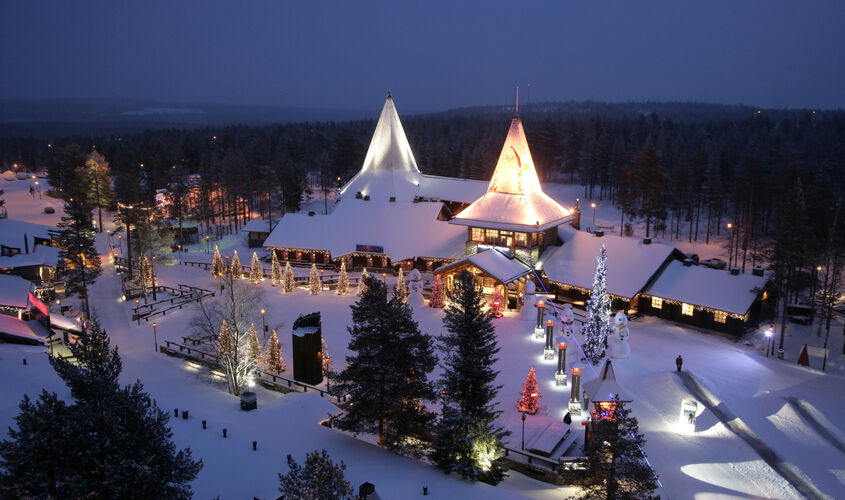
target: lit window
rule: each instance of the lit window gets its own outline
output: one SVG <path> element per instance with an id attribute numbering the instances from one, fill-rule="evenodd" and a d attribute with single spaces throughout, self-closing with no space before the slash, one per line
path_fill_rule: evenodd
<path id="1" fill-rule="evenodd" d="M 518 232 L 516 233 L 515 234 L 515 242 L 516 246 L 524 247 L 527 246 L 527 242 L 526 233 Z"/>
<path id="2" fill-rule="evenodd" d="M 498 230 L 494 229 L 486 229 L 485 234 L 485 243 L 496 245 L 498 242 Z"/>
<path id="3" fill-rule="evenodd" d="M 480 228 L 475 228 L 475 227 L 471 229 L 471 237 L 472 241 L 481 242 L 483 242 L 483 230 Z"/>
<path id="4" fill-rule="evenodd" d="M 682 315 L 691 316 L 693 316 L 694 309 L 692 304 L 683 303 L 682 306 Z"/>
<path id="5" fill-rule="evenodd" d="M 659 297 L 652 297 L 651 300 L 651 304 L 652 308 L 657 309 L 662 309 L 663 299 Z"/>
<path id="6" fill-rule="evenodd" d="M 723 324 L 726 323 L 727 313 L 723 311 L 715 311 L 714 314 L 714 318 L 715 322 Z"/>

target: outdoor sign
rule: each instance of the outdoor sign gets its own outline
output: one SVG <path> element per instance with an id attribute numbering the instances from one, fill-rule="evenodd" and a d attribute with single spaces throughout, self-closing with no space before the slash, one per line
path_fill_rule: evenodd
<path id="1" fill-rule="evenodd" d="M 698 402 L 692 399 L 683 399 L 681 403 L 681 411 L 679 417 L 679 431 L 684 434 L 694 434 L 695 430 L 695 425 L 698 409 Z"/>
<path id="2" fill-rule="evenodd" d="M 356 244 L 356 251 L 360 252 L 379 253 L 384 253 L 384 249 L 383 246 L 372 245 L 368 245 Z"/>
<path id="3" fill-rule="evenodd" d="M 29 303 L 35 306 L 39 311 L 45 315 L 49 316 L 49 310 L 47 305 L 35 296 L 32 292 L 28 292 Z"/>

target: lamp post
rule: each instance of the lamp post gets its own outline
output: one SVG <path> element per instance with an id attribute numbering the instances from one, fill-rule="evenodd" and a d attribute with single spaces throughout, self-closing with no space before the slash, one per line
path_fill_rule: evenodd
<path id="1" fill-rule="evenodd" d="M 727 228 L 729 231 L 729 252 L 728 271 L 732 267 L 733 251 L 734 227 L 732 223 L 727 223 Z"/>
<path id="2" fill-rule="evenodd" d="M 555 381 L 557 386 L 567 386 L 566 363 L 566 358 L 567 342 L 560 342 L 558 345 L 558 361 L 557 370 L 555 374 Z"/>
<path id="3" fill-rule="evenodd" d="M 544 333 L 543 326 L 543 320 L 545 301 L 543 300 L 538 300 L 536 304 L 537 310 L 537 319 L 535 327 L 535 337 L 539 339 L 543 337 Z"/>
<path id="4" fill-rule="evenodd" d="M 525 427 L 526 415 L 524 411 L 520 411 L 521 415 L 522 427 L 521 450 L 524 451 L 524 443 Z"/>
<path id="5" fill-rule="evenodd" d="M 265 322 L 265 315 L 266 311 L 262 308 L 260 311 L 262 320 L 263 332 L 263 337 L 266 337 L 267 330 L 267 326 Z"/>
<path id="6" fill-rule="evenodd" d="M 324 372 L 326 379 L 326 388 L 327 392 L 330 392 L 330 384 L 329 371 L 330 359 L 323 360 L 323 361 L 325 365 Z"/>
<path id="7" fill-rule="evenodd" d="M 592 219 L 593 226 L 595 226 L 595 222 L 596 206 L 597 206 L 595 202 L 591 202 L 591 207 L 593 210 L 593 221 Z"/>
<path id="8" fill-rule="evenodd" d="M 544 360 L 550 360 L 554 359 L 553 334 L 554 320 L 550 318 L 546 320 L 545 337 Z"/>
<path id="9" fill-rule="evenodd" d="M 770 348 L 773 348 L 773 342 L 772 340 L 773 332 L 771 328 L 769 328 L 765 331 L 766 343 L 766 357 L 768 358 L 770 354 Z"/>
<path id="10" fill-rule="evenodd" d="M 158 352 L 157 335 L 157 323 L 153 321 L 152 326 L 154 333 L 154 348 L 155 352 Z"/>

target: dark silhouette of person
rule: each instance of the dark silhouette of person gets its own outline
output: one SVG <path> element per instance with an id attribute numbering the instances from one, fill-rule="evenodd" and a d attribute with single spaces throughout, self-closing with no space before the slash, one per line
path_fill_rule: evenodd
<path id="1" fill-rule="evenodd" d="M 683 360 L 680 354 L 679 354 L 675 361 L 676 363 L 678 373 L 679 372 L 680 372 L 682 368 Z"/>

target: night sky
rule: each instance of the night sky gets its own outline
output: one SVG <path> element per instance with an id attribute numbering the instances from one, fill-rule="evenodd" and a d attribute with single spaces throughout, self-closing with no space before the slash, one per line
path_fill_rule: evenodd
<path id="1" fill-rule="evenodd" d="M 0 1 L 0 99 L 62 98 L 66 97 L 135 98 L 174 102 L 197 102 L 367 109 L 378 108 L 390 88 L 404 111 L 431 111 L 460 106 L 513 103 L 513 85 L 521 85 L 521 100 L 688 100 L 779 107 L 845 108 L 845 3 L 833 0 L 552 2 L 490 1 L 405 2 L 229 1 Z"/>

